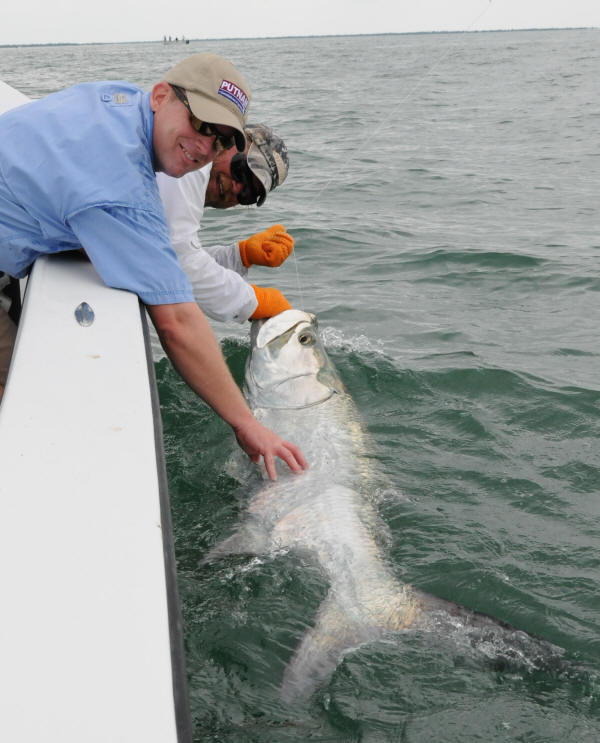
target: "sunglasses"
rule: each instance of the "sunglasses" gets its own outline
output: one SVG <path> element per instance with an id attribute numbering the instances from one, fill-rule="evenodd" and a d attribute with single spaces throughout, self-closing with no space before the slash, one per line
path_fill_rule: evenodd
<path id="1" fill-rule="evenodd" d="M 217 152 L 230 149 L 236 145 L 234 134 L 225 134 L 219 131 L 214 124 L 202 121 L 195 116 L 192 111 L 188 100 L 185 91 L 177 86 L 170 84 L 176 96 L 187 108 L 190 116 L 190 122 L 195 131 L 204 136 L 210 137 L 215 136 L 215 145 Z"/>
<path id="2" fill-rule="evenodd" d="M 231 158 L 230 169 L 232 178 L 243 185 L 242 191 L 237 195 L 238 202 L 243 205 L 250 205 L 256 203 L 262 195 L 262 189 L 258 187 L 254 176 L 247 163 L 247 158 L 245 153 L 238 153 Z"/>

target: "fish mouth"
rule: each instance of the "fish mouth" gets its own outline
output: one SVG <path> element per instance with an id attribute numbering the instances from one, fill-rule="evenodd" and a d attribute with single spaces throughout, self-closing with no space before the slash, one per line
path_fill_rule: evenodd
<path id="1" fill-rule="evenodd" d="M 260 385 L 251 371 L 249 376 L 254 387 L 264 393 L 270 393 L 270 397 L 272 396 L 279 397 L 283 402 L 276 404 L 261 403 L 259 407 L 263 409 L 278 410 L 299 410 L 312 407 L 321 404 L 325 402 L 338 392 L 334 387 L 325 385 L 319 381 L 314 373 L 298 374 L 288 377 L 286 379 L 269 386 Z M 302 378 L 307 378 L 314 379 L 321 394 L 312 398 L 308 401 L 302 401 L 295 404 L 287 403 L 282 400 L 291 397 L 287 392 L 290 383 Z M 293 385 L 291 392 L 293 396 L 297 389 Z"/>

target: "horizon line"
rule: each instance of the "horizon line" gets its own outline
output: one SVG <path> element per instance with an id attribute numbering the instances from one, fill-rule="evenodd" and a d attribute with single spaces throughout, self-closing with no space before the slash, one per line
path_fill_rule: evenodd
<path id="1" fill-rule="evenodd" d="M 88 41 L 84 42 L 72 41 L 40 42 L 0 43 L 0 48 L 85 45 L 119 44 L 156 43 L 177 43 L 225 41 L 234 41 L 298 39 L 307 38 L 329 38 L 374 36 L 452 34 L 502 33 L 521 32 L 563 31 L 586 30 L 599 30 L 599 26 L 564 26 L 560 27 L 527 27 L 513 28 L 445 30 L 384 32 L 333 34 L 334 33 L 269 36 L 191 38 L 177 37 L 167 40 L 158 38 L 121 41 Z"/>

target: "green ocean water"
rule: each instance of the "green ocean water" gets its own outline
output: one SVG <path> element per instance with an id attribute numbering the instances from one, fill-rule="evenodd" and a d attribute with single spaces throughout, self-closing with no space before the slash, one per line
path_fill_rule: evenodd
<path id="1" fill-rule="evenodd" d="M 372 496 L 386 527 L 386 553 L 398 579 L 502 620 L 564 648 L 568 665 L 538 670 L 503 665 L 436 636 L 391 637 L 348 653 L 330 680 L 312 698 L 290 709 L 279 702 L 278 687 L 284 667 L 327 590 L 326 580 L 305 556 L 286 553 L 273 558 L 235 557 L 207 567 L 199 564 L 208 549 L 230 533 L 244 509 L 245 492 L 228 465 L 236 444 L 227 426 L 187 389 L 164 357 L 156 357 L 183 612 L 191 708 L 196 742 L 405 741 L 597 741 L 600 737 L 600 518 L 600 360 L 599 356 L 600 296 L 597 191 L 600 175 L 598 79 L 600 71 L 600 30 L 284 39 L 0 49 L 0 78 L 34 97 L 82 80 L 121 78 L 149 87 L 169 66 L 190 52 L 221 52 L 244 71 L 254 91 L 250 119 L 269 122 L 287 141 L 291 162 L 289 179 L 261 208 L 205 212 L 203 243 L 219 245 L 281 221 L 296 238 L 295 257 L 276 270 L 253 269 L 252 281 L 281 288 L 296 306 L 317 314 L 327 349 L 360 410 L 373 441 L 377 479 Z M 214 324 L 235 377 L 241 381 L 248 345 L 248 327 Z"/>

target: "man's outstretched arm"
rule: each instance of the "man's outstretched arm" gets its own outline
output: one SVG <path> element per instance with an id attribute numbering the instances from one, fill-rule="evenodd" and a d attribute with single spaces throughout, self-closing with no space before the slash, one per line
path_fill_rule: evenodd
<path id="1" fill-rule="evenodd" d="M 228 368 L 217 340 L 205 316 L 194 302 L 161 305 L 146 305 L 163 347 L 174 366 L 185 382 L 233 428 L 239 445 L 255 463 L 263 457 L 269 478 L 276 479 L 274 457 L 282 458 L 296 474 L 308 466 L 301 451 L 295 444 L 283 440 L 277 434 L 261 424 L 252 414 Z"/>

